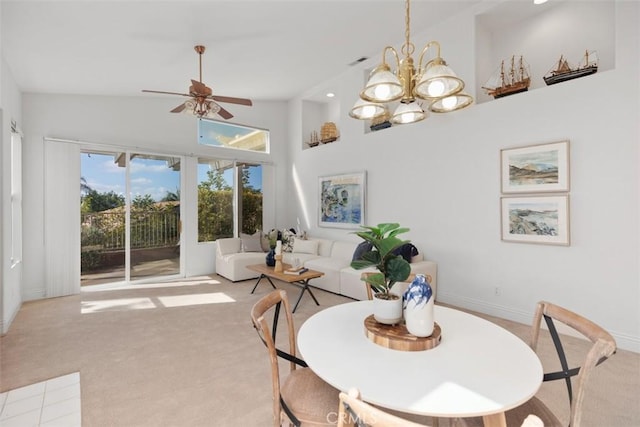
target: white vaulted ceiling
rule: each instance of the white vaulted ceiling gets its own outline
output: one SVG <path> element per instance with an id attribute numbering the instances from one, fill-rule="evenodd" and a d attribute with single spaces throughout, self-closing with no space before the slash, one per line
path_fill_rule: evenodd
<path id="1" fill-rule="evenodd" d="M 232 1 L 212 0 L 190 1 L 101 1 L 85 0 L 63 1 L 1 0 L 1 52 L 21 92 L 133 96 L 155 96 L 141 93 L 142 89 L 183 92 L 188 90 L 189 79 L 198 79 L 198 57 L 192 47 L 199 43 L 208 48 L 203 57 L 203 82 L 212 87 L 215 94 L 263 100 L 287 100 L 339 74 L 360 57 L 380 56 L 383 47 L 390 44 L 399 48 L 404 39 L 405 13 L 403 0 L 292 0 Z M 419 48 L 429 40 L 414 39 L 413 35 L 479 1 L 414 0 L 411 5 L 412 40 Z"/>

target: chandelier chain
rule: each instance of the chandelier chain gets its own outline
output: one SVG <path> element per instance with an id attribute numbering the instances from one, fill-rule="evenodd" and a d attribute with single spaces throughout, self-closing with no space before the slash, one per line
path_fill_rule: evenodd
<path id="1" fill-rule="evenodd" d="M 410 0 L 405 0 L 405 13 L 406 11 L 405 20 L 405 42 L 402 47 L 402 52 L 406 57 L 410 57 L 413 53 L 415 49 L 414 45 L 410 42 Z"/>

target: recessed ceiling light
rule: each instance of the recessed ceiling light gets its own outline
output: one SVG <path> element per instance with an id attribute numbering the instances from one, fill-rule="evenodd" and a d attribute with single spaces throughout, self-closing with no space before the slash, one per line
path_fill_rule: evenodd
<path id="1" fill-rule="evenodd" d="M 335 94 L 331 92 L 329 92 L 325 95 L 330 98 L 336 97 L 335 96 Z"/>
<path id="2" fill-rule="evenodd" d="M 545 3 L 549 0 L 533 0 L 534 4 L 538 5 L 541 4 Z"/>

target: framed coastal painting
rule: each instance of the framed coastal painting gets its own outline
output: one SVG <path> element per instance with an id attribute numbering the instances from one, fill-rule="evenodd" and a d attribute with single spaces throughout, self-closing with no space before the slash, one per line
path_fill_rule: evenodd
<path id="1" fill-rule="evenodd" d="M 562 195 L 507 197 L 501 197 L 501 239 L 504 241 L 526 243 L 533 243 L 559 245 L 570 245 L 569 220 L 569 195 Z"/>
<path id="2" fill-rule="evenodd" d="M 319 177 L 319 226 L 341 228 L 356 229 L 364 225 L 365 211 L 366 177 L 366 171 L 361 172 Z"/>
<path id="3" fill-rule="evenodd" d="M 549 143 L 505 149 L 501 149 L 501 192 L 507 194 L 512 193 L 565 192 L 569 191 L 569 140 Z"/>

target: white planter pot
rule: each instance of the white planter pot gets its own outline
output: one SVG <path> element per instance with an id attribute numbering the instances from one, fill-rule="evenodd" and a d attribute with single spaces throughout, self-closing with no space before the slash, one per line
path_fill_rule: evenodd
<path id="1" fill-rule="evenodd" d="M 432 296 L 427 303 L 416 305 L 415 301 L 408 301 L 404 310 L 404 316 L 408 332 L 413 335 L 419 337 L 427 337 L 432 335 L 434 327 L 434 299 Z"/>
<path id="2" fill-rule="evenodd" d="M 391 299 L 389 300 L 378 298 L 378 295 L 374 295 L 374 310 L 373 314 L 376 321 L 380 323 L 393 325 L 399 323 L 402 319 L 402 298 Z"/>

